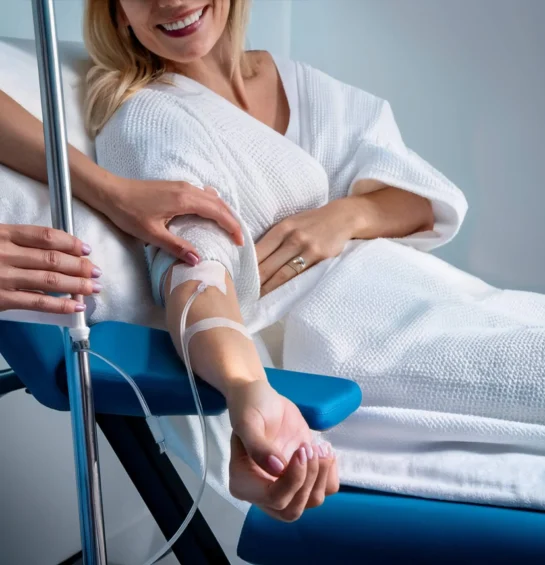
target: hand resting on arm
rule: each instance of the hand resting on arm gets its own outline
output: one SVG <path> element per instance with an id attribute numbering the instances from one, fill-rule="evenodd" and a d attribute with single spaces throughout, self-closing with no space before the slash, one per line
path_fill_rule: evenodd
<path id="1" fill-rule="evenodd" d="M 407 191 L 392 187 L 372 179 L 358 180 L 354 186 L 353 195 L 333 201 L 320 208 L 306 211 L 287 218 L 268 231 L 256 245 L 263 296 L 296 276 L 296 272 L 287 264 L 293 259 L 299 256 L 303 257 L 307 268 L 323 260 L 338 256 L 343 250 L 347 242 L 353 239 L 400 238 L 422 231 L 433 229 L 434 218 L 431 204 L 427 199 Z"/>
<path id="2" fill-rule="evenodd" d="M 269 384 L 254 344 L 239 332 L 228 328 L 215 328 L 195 335 L 190 342 L 190 356 L 194 372 L 225 395 L 233 430 L 231 445 L 230 480 L 230 492 L 237 498 L 256 504 L 273 517 L 285 521 L 292 521 L 300 517 L 304 509 L 322 505 L 325 496 L 337 492 L 339 485 L 336 462 L 330 448 L 313 445 L 311 433 L 299 410 L 292 402 L 275 392 Z M 189 313 L 188 326 L 202 319 L 220 316 L 242 323 L 234 287 L 230 277 L 226 273 L 227 296 L 213 286 L 197 297 Z M 185 304 L 198 286 L 197 281 L 188 281 L 173 290 L 166 300 L 167 324 L 175 344 L 180 352 L 180 318 Z M 170 274 L 168 274 L 165 287 L 170 288 Z"/>
<path id="3" fill-rule="evenodd" d="M 214 190 L 203 191 L 185 182 L 131 180 L 114 175 L 100 167 L 79 151 L 70 145 L 69 154 L 73 194 L 106 216 L 123 231 L 146 242 L 162 248 L 180 260 L 195 264 L 195 259 L 187 254 L 192 254 L 198 258 L 198 253 L 192 245 L 170 233 L 166 226 L 176 216 L 195 214 L 214 221 L 229 233 L 235 243 L 242 244 L 242 236 L 240 227 L 228 208 Z M 40 182 L 47 183 L 45 148 L 42 124 L 10 97 L 0 90 L 0 163 Z"/>

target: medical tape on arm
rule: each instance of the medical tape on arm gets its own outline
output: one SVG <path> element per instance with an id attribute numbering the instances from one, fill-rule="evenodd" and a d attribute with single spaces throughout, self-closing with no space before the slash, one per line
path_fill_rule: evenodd
<path id="1" fill-rule="evenodd" d="M 227 328 L 235 330 L 242 334 L 248 339 L 252 341 L 252 337 L 244 325 L 226 318 L 216 317 L 211 318 L 206 318 L 195 323 L 185 330 L 183 339 L 187 347 L 191 339 L 197 334 L 197 333 L 217 328 Z"/>
<path id="2" fill-rule="evenodd" d="M 227 288 L 225 280 L 226 270 L 223 264 L 217 261 L 203 261 L 196 266 L 190 267 L 185 264 L 178 264 L 173 267 L 171 279 L 170 294 L 177 287 L 189 281 L 198 281 L 205 284 L 208 287 L 215 287 L 227 296 Z"/>
<path id="3" fill-rule="evenodd" d="M 183 264 L 178 264 L 172 269 L 171 286 L 170 293 L 178 286 L 190 280 L 200 281 L 199 292 L 203 292 L 207 287 L 216 287 L 225 295 L 227 295 L 227 289 L 225 280 L 226 270 L 223 264 L 217 261 L 204 261 L 194 267 L 189 267 Z M 194 334 L 216 328 L 229 328 L 239 332 L 248 339 L 252 340 L 251 334 L 247 330 L 245 326 L 230 319 L 219 317 L 214 317 L 201 320 L 183 331 L 183 341 L 187 347 Z"/>

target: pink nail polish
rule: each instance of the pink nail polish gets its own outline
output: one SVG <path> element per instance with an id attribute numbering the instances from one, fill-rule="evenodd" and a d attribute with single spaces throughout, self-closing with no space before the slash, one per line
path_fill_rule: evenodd
<path id="1" fill-rule="evenodd" d="M 198 256 L 191 252 L 190 252 L 186 254 L 186 260 L 188 264 L 192 266 L 196 266 L 199 262 L 200 260 Z"/>
<path id="2" fill-rule="evenodd" d="M 87 244 L 82 244 L 82 251 L 83 255 L 90 255 L 92 251 L 92 248 Z"/>
<path id="3" fill-rule="evenodd" d="M 75 307 L 75 312 L 82 312 L 86 310 L 86 305 L 81 303 L 77 303 Z"/>
<path id="4" fill-rule="evenodd" d="M 92 270 L 91 274 L 92 278 L 100 278 L 102 275 L 103 274 L 101 269 L 97 267 L 94 267 Z"/>
<path id="5" fill-rule="evenodd" d="M 305 448 L 306 447 L 301 447 L 297 452 L 297 454 L 299 461 L 302 465 L 305 465 L 307 462 L 307 452 Z"/>
<path id="6" fill-rule="evenodd" d="M 274 473 L 279 474 L 283 472 L 284 470 L 284 465 L 280 460 L 280 459 L 273 455 L 272 455 L 268 458 L 267 462 L 270 469 Z"/>
<path id="7" fill-rule="evenodd" d="M 97 294 L 101 292 L 104 286 L 97 282 L 93 282 L 92 286 L 93 292 Z"/>
<path id="8" fill-rule="evenodd" d="M 327 452 L 324 444 L 320 444 L 318 447 L 319 453 L 320 458 L 326 458 L 327 456 Z"/>
<path id="9" fill-rule="evenodd" d="M 306 452 L 307 458 L 310 462 L 314 457 L 314 451 L 311 445 L 307 443 L 306 442 L 303 446 Z"/>

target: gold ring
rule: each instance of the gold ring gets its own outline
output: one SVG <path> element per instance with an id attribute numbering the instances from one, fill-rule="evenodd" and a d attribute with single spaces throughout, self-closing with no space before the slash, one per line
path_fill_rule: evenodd
<path id="1" fill-rule="evenodd" d="M 286 264 L 288 266 L 292 269 L 298 274 L 300 274 L 306 267 L 306 263 L 303 257 L 299 256 L 298 256 Z"/>

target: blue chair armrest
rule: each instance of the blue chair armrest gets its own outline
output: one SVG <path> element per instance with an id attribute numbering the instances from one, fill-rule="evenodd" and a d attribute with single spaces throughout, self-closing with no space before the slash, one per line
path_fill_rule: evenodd
<path id="1" fill-rule="evenodd" d="M 114 322 L 104 322 L 93 327 L 91 335 L 92 348 L 127 372 L 136 382 L 143 392 L 153 414 L 163 415 L 195 414 L 195 406 L 189 385 L 187 373 L 175 350 L 168 333 L 144 327 Z M 361 404 L 361 390 L 353 381 L 331 377 L 268 369 L 267 374 L 271 385 L 281 394 L 293 401 L 299 408 L 311 428 L 318 430 L 328 429 L 343 421 Z M 134 393 L 124 380 L 110 367 L 100 360 L 92 357 L 91 364 L 96 412 L 129 415 L 141 415 L 142 411 Z M 198 380 L 198 388 L 204 410 L 209 415 L 221 413 L 226 407 L 224 397 L 205 382 Z"/>
<path id="2" fill-rule="evenodd" d="M 153 414 L 160 415 L 184 415 L 195 414 L 195 407 L 185 368 L 178 356 L 167 332 L 119 322 L 103 322 L 92 327 L 91 334 L 91 348 L 117 365 L 134 379 L 142 391 Z M 64 411 L 69 408 L 67 396 L 62 335 L 57 327 L 0 321 L 0 351 L 21 380 L 38 401 L 51 408 Z M 354 382 L 343 379 L 271 369 L 267 371 L 271 385 L 283 395 L 291 399 L 300 409 L 311 428 L 322 430 L 335 426 L 357 409 L 361 402 L 361 391 Z M 117 372 L 99 359 L 90 359 L 96 411 L 100 413 L 134 416 L 144 415 L 133 390 Z M 199 393 L 206 415 L 218 414 L 226 409 L 225 401 L 221 394 L 203 381 L 198 380 Z"/>
<path id="3" fill-rule="evenodd" d="M 273 369 L 267 369 L 267 374 L 270 384 L 274 389 L 297 405 L 310 428 L 319 431 L 327 430 L 339 424 L 354 412 L 361 405 L 362 397 L 361 389 L 355 382 L 345 379 L 327 376 Z"/>

